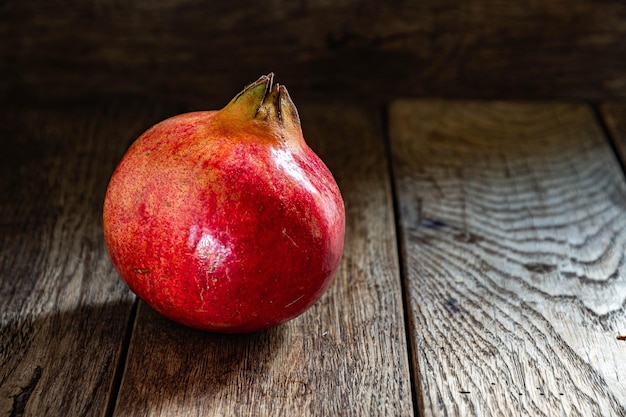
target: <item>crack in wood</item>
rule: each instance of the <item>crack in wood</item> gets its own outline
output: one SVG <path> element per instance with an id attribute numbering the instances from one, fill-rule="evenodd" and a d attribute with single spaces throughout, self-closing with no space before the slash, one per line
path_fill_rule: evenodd
<path id="1" fill-rule="evenodd" d="M 38 383 L 42 375 L 43 370 L 40 366 L 36 366 L 33 375 L 30 380 L 28 384 L 20 390 L 20 392 L 13 397 L 13 405 L 11 410 L 10 417 L 19 417 L 23 416 L 25 411 L 26 405 Z"/>

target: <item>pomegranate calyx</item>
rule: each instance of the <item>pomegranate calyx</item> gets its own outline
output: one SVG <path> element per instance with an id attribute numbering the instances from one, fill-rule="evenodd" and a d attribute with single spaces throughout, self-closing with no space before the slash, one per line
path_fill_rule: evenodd
<path id="1" fill-rule="evenodd" d="M 300 119 L 296 108 L 285 86 L 277 83 L 272 86 L 269 93 L 264 98 L 256 113 L 255 118 L 261 120 L 266 120 L 270 122 L 275 122 L 281 126 L 289 128 L 300 127 Z"/>
<path id="2" fill-rule="evenodd" d="M 249 84 L 229 102 L 222 112 L 227 112 L 230 110 L 235 110 L 242 113 L 249 118 L 255 118 L 261 105 L 262 105 L 272 86 L 274 74 L 270 72 L 268 75 L 264 75 L 254 82 Z"/>
<path id="3" fill-rule="evenodd" d="M 298 137 L 302 136 L 299 114 L 285 86 L 273 82 L 274 74 L 271 73 L 264 75 L 254 82 L 248 85 L 238 94 L 219 112 L 230 121 L 238 120 L 244 122 L 255 120 L 265 125 L 271 129 L 285 129 Z"/>

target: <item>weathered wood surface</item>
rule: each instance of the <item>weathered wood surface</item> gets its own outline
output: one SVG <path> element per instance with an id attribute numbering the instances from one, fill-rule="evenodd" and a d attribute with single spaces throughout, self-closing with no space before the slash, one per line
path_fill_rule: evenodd
<path id="1" fill-rule="evenodd" d="M 411 415 L 413 410 L 402 305 L 402 295 L 389 179 L 379 112 L 362 110 L 358 108 L 320 105 L 300 107 L 306 140 L 320 154 L 336 177 L 344 196 L 347 213 L 346 245 L 342 265 L 331 288 L 311 310 L 287 324 L 265 332 L 240 336 L 225 336 L 200 332 L 177 325 L 159 316 L 144 304 L 140 305 L 115 412 L 117 416 L 249 415 L 262 416 L 384 416 Z"/>
<path id="2" fill-rule="evenodd" d="M 8 101 L 40 99 L 46 100 L 106 97 L 131 94 L 223 101 L 245 83 L 274 70 L 297 98 L 311 95 L 355 97 L 383 100 L 400 96 L 432 96 L 493 98 L 510 97 L 538 98 L 571 97 L 600 99 L 626 95 L 626 76 L 623 70 L 626 60 L 626 3 L 620 0 L 548 0 L 516 2 L 473 0 L 458 2 L 440 0 L 377 2 L 362 0 L 329 1 L 311 0 L 302 1 L 278 0 L 211 2 L 199 0 L 131 1 L 99 0 L 78 2 L 6 0 L 0 3 L 0 97 Z"/>
<path id="3" fill-rule="evenodd" d="M 380 415 L 533 415 L 626 416 L 626 341 L 618 339 L 626 333 L 626 266 L 624 262 L 626 195 L 624 175 L 592 110 L 577 103 L 430 101 L 395 101 L 389 115 L 391 148 L 399 216 L 412 358 L 407 357 L 398 256 L 381 113 L 361 106 L 300 105 L 305 135 L 336 175 L 347 204 L 346 254 L 334 285 L 313 309 L 282 327 L 251 335 L 229 336 L 198 332 L 172 323 L 141 304 L 133 316 L 134 298 L 119 280 L 105 253 L 100 220 L 102 200 L 109 175 L 131 140 L 153 123 L 181 110 L 148 103 L 2 109 L 0 125 L 0 414 L 12 417 L 50 415 Z M 626 103 L 610 102 L 599 111 L 620 154 L 626 142 Z M 408 359 L 413 359 L 413 381 L 409 373 Z M 419 403 L 412 403 L 412 387 Z"/>
<path id="4" fill-rule="evenodd" d="M 421 416 L 579 415 L 584 416 L 626 416 L 626 342 L 617 337 L 626 333 L 626 190 L 623 174 L 593 113 L 587 106 L 569 103 L 444 102 L 446 101 L 397 101 L 391 106 L 390 123 L 394 173 L 399 205 L 404 265 L 410 302 L 410 322 Z"/>
<path id="5" fill-rule="evenodd" d="M 0 416 L 103 416 L 107 410 L 134 298 L 118 278 L 106 254 L 101 230 L 101 207 L 108 178 L 131 138 L 147 123 L 154 121 L 154 114 L 136 109 L 129 114 L 114 106 L 105 106 L 89 110 L 78 108 L 58 110 L 52 108 L 19 110 L 3 108 L 0 117 L 0 337 Z"/>

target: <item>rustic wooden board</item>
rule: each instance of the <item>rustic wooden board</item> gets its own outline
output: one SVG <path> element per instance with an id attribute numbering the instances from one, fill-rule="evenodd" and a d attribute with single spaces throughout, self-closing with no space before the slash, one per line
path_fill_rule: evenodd
<path id="1" fill-rule="evenodd" d="M 395 181 L 399 203 L 403 260 L 410 300 L 410 322 L 421 416 L 573 415 L 588 416 L 626 416 L 626 342 L 617 337 L 626 333 L 626 190 L 623 174 L 590 108 L 574 103 L 449 102 L 435 101 L 396 101 L 390 108 L 390 125 Z"/>
<path id="2" fill-rule="evenodd" d="M 359 97 L 378 99 L 417 95 L 457 97 L 576 97 L 595 98 L 626 96 L 626 76 L 623 71 L 626 52 L 626 4 L 621 0 L 578 0 L 529 0 L 522 2 L 475 0 L 456 2 L 436 0 L 379 2 L 364 0 L 324 1 L 277 0 L 214 2 L 195 0 L 132 1 L 98 0 L 80 3 L 50 0 L 43 3 L 7 0 L 0 5 L 0 97 L 8 100 L 88 98 L 125 94 L 156 95 L 163 97 L 210 97 L 218 102 L 229 99 L 231 93 L 262 74 L 273 70 L 298 98 L 305 95 Z"/>
<path id="3" fill-rule="evenodd" d="M 331 288 L 313 308 L 295 320 L 269 331 L 247 335 L 223 335 L 199 332 L 176 324 L 158 315 L 144 304 L 140 305 L 115 412 L 116 416 L 220 416 L 224 415 L 287 416 L 324 416 L 412 415 L 411 390 L 402 307 L 402 298 L 388 169 L 386 164 L 380 113 L 352 107 L 313 105 L 300 108 L 306 138 L 336 176 L 345 199 L 347 214 L 346 245 L 342 265 Z"/>
<path id="4" fill-rule="evenodd" d="M 0 416 L 103 416 L 110 407 L 110 398 L 134 299 L 118 278 L 106 254 L 101 229 L 101 208 L 108 179 L 117 161 L 138 129 L 154 120 L 155 115 L 135 108 L 129 112 L 118 106 L 77 108 L 69 109 L 43 109 L 17 110 L 4 108 L 0 114 L 0 325 Z"/>

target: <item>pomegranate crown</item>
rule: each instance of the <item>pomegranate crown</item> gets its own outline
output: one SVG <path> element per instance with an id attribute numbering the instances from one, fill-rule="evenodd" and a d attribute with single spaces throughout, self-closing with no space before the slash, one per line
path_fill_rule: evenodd
<path id="1" fill-rule="evenodd" d="M 273 84 L 274 73 L 269 73 L 268 75 L 264 75 L 254 82 L 248 85 L 238 94 L 229 103 L 222 111 L 227 113 L 236 112 L 244 119 L 254 119 L 265 122 L 271 125 L 289 129 L 296 129 L 301 133 L 300 119 L 296 108 L 285 86 L 277 83 Z"/>

